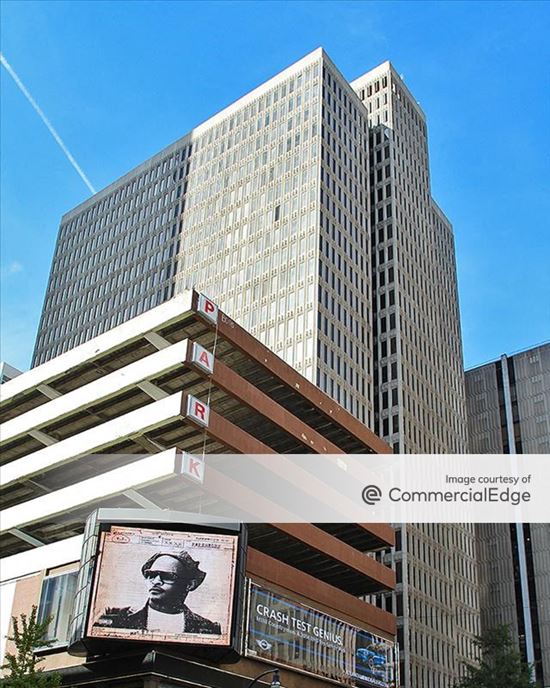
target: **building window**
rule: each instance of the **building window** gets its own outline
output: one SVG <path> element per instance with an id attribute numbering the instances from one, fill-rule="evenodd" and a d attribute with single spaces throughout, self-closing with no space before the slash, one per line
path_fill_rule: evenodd
<path id="1" fill-rule="evenodd" d="M 46 633 L 44 639 L 51 642 L 53 647 L 67 646 L 70 616 L 76 591 L 78 570 L 67 573 L 49 576 L 43 579 L 38 612 L 38 616 L 40 623 L 48 617 L 52 617 Z"/>

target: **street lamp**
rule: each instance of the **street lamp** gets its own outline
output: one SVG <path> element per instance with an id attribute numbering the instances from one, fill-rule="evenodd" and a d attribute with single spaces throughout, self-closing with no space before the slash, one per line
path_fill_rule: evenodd
<path id="1" fill-rule="evenodd" d="M 279 670 L 271 668 L 254 678 L 247 688 L 251 688 L 256 684 L 259 679 L 265 676 L 270 673 L 273 673 L 271 684 L 270 683 L 271 688 L 281 688 L 280 676 L 279 675 Z"/>

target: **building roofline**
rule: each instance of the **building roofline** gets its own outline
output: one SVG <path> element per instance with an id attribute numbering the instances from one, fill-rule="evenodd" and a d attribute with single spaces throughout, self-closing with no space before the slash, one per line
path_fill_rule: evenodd
<path id="1" fill-rule="evenodd" d="M 351 87 L 355 89 L 361 88 L 369 82 L 383 75 L 390 73 L 392 77 L 408 95 L 413 105 L 424 122 L 426 122 L 426 116 L 423 110 L 403 79 L 396 70 L 391 61 L 387 60 L 350 82 Z"/>
<path id="2" fill-rule="evenodd" d="M 500 357 L 491 359 L 491 360 L 469 367 L 465 369 L 465 373 L 473 372 L 474 370 L 494 364 L 501 360 L 502 355 L 508 358 L 514 357 L 518 355 L 527 353 L 534 350 L 539 349 L 550 346 L 550 340 L 545 340 L 545 341 L 508 353 L 503 353 Z"/>
<path id="3" fill-rule="evenodd" d="M 95 194 L 62 215 L 61 222 L 68 220 L 75 216 L 88 206 L 108 195 L 116 187 L 138 175 L 141 171 L 147 169 L 158 160 L 161 160 L 179 148 L 185 143 L 191 142 L 214 126 L 233 114 L 296 73 L 317 61 L 327 57 L 323 48 L 317 48 L 258 86 L 248 92 L 193 128 L 183 136 L 106 186 Z"/>
<path id="4" fill-rule="evenodd" d="M 430 201 L 432 208 L 440 217 L 444 222 L 448 224 L 452 232 L 453 230 L 453 226 L 451 221 L 434 198 L 430 195 Z"/>
<path id="5" fill-rule="evenodd" d="M 12 379 L 22 374 L 24 371 L 21 370 L 13 366 L 6 361 L 0 361 L 0 381 L 4 375 Z"/>

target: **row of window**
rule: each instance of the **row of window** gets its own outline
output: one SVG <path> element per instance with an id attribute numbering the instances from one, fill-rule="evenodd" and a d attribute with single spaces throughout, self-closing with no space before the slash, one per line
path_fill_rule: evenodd
<path id="1" fill-rule="evenodd" d="M 229 115 L 220 123 L 209 129 L 196 143 L 196 151 L 201 151 L 220 138 L 227 135 L 235 129 L 245 124 L 252 118 L 256 117 L 277 104 L 279 100 L 288 99 L 294 96 L 298 92 L 306 90 L 312 86 L 316 85 L 320 70 L 320 63 L 318 62 L 307 67 L 300 73 L 273 87 L 246 106 L 238 110 L 235 114 Z"/>
<path id="2" fill-rule="evenodd" d="M 348 83 L 337 76 L 329 69 L 324 64 L 323 69 L 323 81 L 325 86 L 332 90 L 335 100 L 334 107 L 338 109 L 338 113 L 342 120 L 345 127 L 355 124 L 360 127 L 361 114 L 352 99 L 351 88 Z"/>
<path id="3" fill-rule="evenodd" d="M 156 164 L 157 155 L 149 163 L 149 169 L 136 176 L 125 184 L 116 183 L 112 191 L 106 196 L 102 194 L 93 198 L 86 207 L 71 219 L 66 221 L 60 229 L 60 237 L 70 249 L 95 227 L 94 221 L 98 218 L 106 217 L 109 211 L 119 204 L 122 209 L 126 200 L 130 201 L 136 197 L 137 192 L 148 186 L 156 183 L 158 185 L 162 176 L 171 176 L 173 168 L 188 157 L 191 152 L 191 146 L 188 145 Z"/>
<path id="4" fill-rule="evenodd" d="M 365 394 L 363 398 L 358 398 L 358 393 L 356 389 L 348 388 L 339 380 L 335 378 L 335 373 L 324 371 L 321 367 L 318 371 L 317 384 L 320 388 L 323 391 L 368 427 L 372 427 L 371 412 L 371 403 L 368 397 L 370 390 L 369 386 L 365 385 Z"/>

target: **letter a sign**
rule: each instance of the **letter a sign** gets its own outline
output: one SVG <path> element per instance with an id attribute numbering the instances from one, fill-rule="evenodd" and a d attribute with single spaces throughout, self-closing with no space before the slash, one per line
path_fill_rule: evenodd
<path id="1" fill-rule="evenodd" d="M 214 356 L 207 350 L 198 343 L 194 342 L 192 350 L 192 358 L 191 363 L 201 368 L 209 374 L 213 374 L 214 362 Z"/>
<path id="2" fill-rule="evenodd" d="M 216 304 L 209 299 L 203 294 L 199 294 L 197 311 L 216 325 L 218 318 L 218 308 Z"/>
<path id="3" fill-rule="evenodd" d="M 188 395 L 187 400 L 187 407 L 186 416 L 190 419 L 199 424 L 208 427 L 209 421 L 209 406 L 203 402 L 200 401 L 192 395 Z"/>

